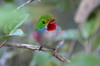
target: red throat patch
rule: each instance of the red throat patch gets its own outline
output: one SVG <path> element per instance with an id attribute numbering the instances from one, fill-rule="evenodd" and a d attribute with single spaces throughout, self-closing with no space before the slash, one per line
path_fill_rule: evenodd
<path id="1" fill-rule="evenodd" d="M 54 23 L 55 19 L 51 21 L 50 21 L 47 26 L 47 30 L 50 31 L 56 30 L 56 24 L 55 21 Z"/>

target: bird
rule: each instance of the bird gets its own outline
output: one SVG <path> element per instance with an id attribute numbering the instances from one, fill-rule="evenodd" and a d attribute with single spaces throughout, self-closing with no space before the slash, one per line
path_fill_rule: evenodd
<path id="1" fill-rule="evenodd" d="M 54 51 L 59 49 L 64 43 L 64 42 L 63 38 L 62 40 L 56 40 L 57 36 L 58 36 L 64 33 L 64 32 L 59 25 L 57 25 L 56 21 L 55 23 L 56 18 L 52 15 L 50 14 L 46 14 L 42 16 L 41 16 L 36 26 L 36 30 L 33 34 L 34 39 L 40 46 L 40 50 L 44 47 L 45 48 L 54 50 Z"/>

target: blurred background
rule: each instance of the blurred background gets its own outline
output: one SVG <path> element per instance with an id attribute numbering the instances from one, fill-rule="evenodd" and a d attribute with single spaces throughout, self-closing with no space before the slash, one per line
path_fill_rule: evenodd
<path id="1" fill-rule="evenodd" d="M 6 38 L 8 43 L 14 43 L 16 44 L 21 43 L 19 44 L 24 43 L 28 44 L 37 45 L 32 35 L 33 35 L 34 30 L 39 19 L 42 15 L 47 14 L 51 14 L 55 16 L 57 20 L 56 21 L 58 25 L 60 25 L 65 32 L 65 34 L 58 37 L 60 38 L 57 39 L 65 39 L 65 42 L 63 46 L 59 51 L 59 54 L 69 59 L 71 62 L 64 63 L 60 61 L 54 57 L 49 53 L 51 52 L 34 51 L 26 49 L 19 48 L 13 47 L 1 47 L 0 50 L 0 66 L 100 66 L 100 0 L 35 0 L 22 8 L 17 11 L 19 12 L 14 12 L 15 10 L 23 4 L 29 0 L 0 0 L 0 44 L 6 40 Z"/>

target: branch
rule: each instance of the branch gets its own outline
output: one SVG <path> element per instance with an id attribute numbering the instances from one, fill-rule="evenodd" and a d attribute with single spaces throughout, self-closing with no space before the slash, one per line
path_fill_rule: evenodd
<path id="1" fill-rule="evenodd" d="M 29 49 L 33 51 L 35 50 L 39 50 L 40 46 L 28 44 L 20 44 L 16 43 L 18 44 L 12 43 L 4 43 L 3 46 L 14 47 L 22 48 Z M 41 51 L 48 51 L 52 52 L 52 55 L 58 59 L 63 62 L 67 62 L 65 61 L 70 62 L 67 58 L 66 60 L 65 57 L 60 56 L 56 51 L 55 53 L 51 50 L 46 48 L 42 48 Z M 0 42 L 0 44 L 1 44 L 1 43 Z"/>
<path id="2" fill-rule="evenodd" d="M 25 6 L 34 1 L 35 0 L 29 0 L 17 8 L 16 9 L 14 12 L 14 13 Z"/>
<path id="3" fill-rule="evenodd" d="M 77 12 L 74 18 L 77 24 L 78 23 L 84 23 L 88 17 L 91 13 L 91 11 L 92 13 L 94 9 L 98 6 L 99 6 L 100 2 L 100 0 L 82 0 L 80 4 Z"/>

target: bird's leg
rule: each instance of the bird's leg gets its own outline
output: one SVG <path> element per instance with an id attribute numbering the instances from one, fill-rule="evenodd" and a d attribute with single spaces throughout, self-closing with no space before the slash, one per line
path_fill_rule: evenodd
<path id="1" fill-rule="evenodd" d="M 56 49 L 53 49 L 53 54 L 54 54 L 58 53 Z"/>
<path id="2" fill-rule="evenodd" d="M 41 46 L 40 45 L 39 51 L 41 51 L 43 47 Z"/>

